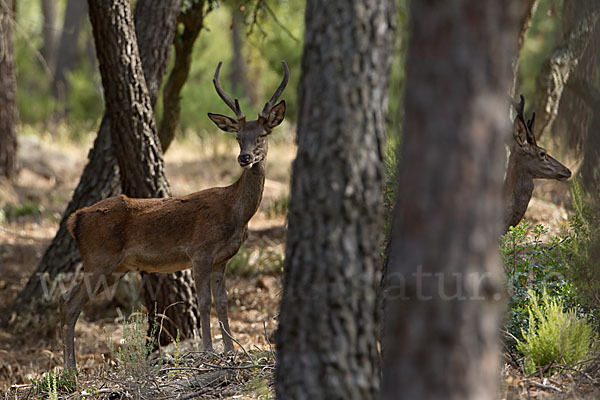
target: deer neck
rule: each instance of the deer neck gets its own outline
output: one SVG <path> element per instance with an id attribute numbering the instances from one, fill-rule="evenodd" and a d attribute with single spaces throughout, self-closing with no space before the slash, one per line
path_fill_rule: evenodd
<path id="1" fill-rule="evenodd" d="M 237 182 L 232 185 L 235 200 L 233 209 L 236 218 L 246 224 L 257 211 L 260 205 L 262 198 L 265 179 L 265 159 L 254 164 L 251 168 L 245 169 Z"/>
<path id="2" fill-rule="evenodd" d="M 516 226 L 523 217 L 526 211 L 534 189 L 533 176 L 527 172 L 520 164 L 518 159 L 512 152 L 509 161 L 503 189 L 503 196 L 505 207 L 505 229 L 511 226 Z"/>

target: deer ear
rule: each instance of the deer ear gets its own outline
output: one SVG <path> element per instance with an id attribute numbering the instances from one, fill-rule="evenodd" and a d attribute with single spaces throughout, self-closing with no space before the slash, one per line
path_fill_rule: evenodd
<path id="1" fill-rule="evenodd" d="M 285 100 L 283 100 L 273 107 L 268 114 L 265 123 L 266 127 L 270 130 L 281 124 L 283 120 L 285 115 L 286 105 Z"/>
<path id="2" fill-rule="evenodd" d="M 514 139 L 517 143 L 519 146 L 523 146 L 527 141 L 527 128 L 525 124 L 521 118 L 520 117 L 516 117 L 514 122 L 513 131 L 513 135 Z"/>
<path id="3" fill-rule="evenodd" d="M 240 129 L 240 124 L 235 120 L 229 117 L 223 115 L 217 114 L 208 113 L 208 117 L 222 130 L 228 132 L 238 132 Z"/>

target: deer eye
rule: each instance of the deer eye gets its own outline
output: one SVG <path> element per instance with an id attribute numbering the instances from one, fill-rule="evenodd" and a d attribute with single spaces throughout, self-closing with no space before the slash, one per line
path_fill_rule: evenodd
<path id="1" fill-rule="evenodd" d="M 545 158 L 546 156 L 547 155 L 545 151 L 541 151 L 539 154 L 541 158 Z"/>

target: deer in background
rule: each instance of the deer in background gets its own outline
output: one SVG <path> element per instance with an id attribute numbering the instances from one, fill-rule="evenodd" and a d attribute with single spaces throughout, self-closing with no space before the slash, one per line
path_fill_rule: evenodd
<path id="1" fill-rule="evenodd" d="M 566 167 L 548 154 L 545 150 L 537 145 L 534 133 L 535 112 L 530 119 L 525 123 L 524 110 L 524 97 L 520 94 L 520 103 L 512 101 L 517 113 L 513 126 L 513 140 L 510 147 L 510 153 L 503 191 L 503 197 L 505 206 L 504 221 L 504 234 L 508 231 L 510 227 L 518 225 L 526 212 L 534 187 L 533 179 L 555 179 L 561 181 L 568 179 L 571 175 L 571 171 Z"/>
<path id="2" fill-rule="evenodd" d="M 169 198 L 133 199 L 124 195 L 108 198 L 88 207 L 82 208 L 70 216 L 67 223 L 69 231 L 76 241 L 81 254 L 85 280 L 74 286 L 64 297 L 62 307 L 62 325 L 65 368 L 75 370 L 74 327 L 83 306 L 99 292 L 98 286 L 111 287 L 128 271 L 170 273 L 192 267 L 199 304 L 203 350 L 212 351 L 210 323 L 211 287 L 221 328 L 225 352 L 233 351 L 227 314 L 227 297 L 224 274 L 227 262 L 235 255 L 247 237 L 247 224 L 261 204 L 264 184 L 268 134 L 283 121 L 286 107 L 285 100 L 275 104 L 286 86 L 289 78 L 289 68 L 283 60 L 284 77 L 278 88 L 255 120 L 247 122 L 236 98 L 233 102 L 221 88 L 219 76 L 222 63 L 218 64 L 213 80 L 218 95 L 236 115 L 235 119 L 223 115 L 208 113 L 209 118 L 223 131 L 236 133 L 240 151 L 237 161 L 243 169 L 241 177 L 230 186 L 212 188 L 187 195 Z M 95 288 L 90 294 L 88 288 Z"/>

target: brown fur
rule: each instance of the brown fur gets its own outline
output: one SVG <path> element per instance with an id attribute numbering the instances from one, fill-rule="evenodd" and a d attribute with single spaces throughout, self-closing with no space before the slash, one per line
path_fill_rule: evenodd
<path id="1" fill-rule="evenodd" d="M 82 260 L 85 282 L 79 283 L 67 294 L 63 306 L 62 332 L 64 343 L 65 369 L 75 369 L 74 328 L 81 309 L 95 293 L 87 293 L 87 287 L 93 288 L 104 279 L 109 286 L 119 280 L 126 272 L 139 270 L 149 272 L 170 273 L 192 267 L 198 298 L 204 349 L 212 351 L 210 323 L 211 291 L 214 298 L 220 323 L 225 350 L 234 351 L 227 316 L 227 299 L 224 276 L 225 267 L 229 259 L 235 255 L 247 237 L 247 223 L 258 209 L 262 198 L 265 176 L 265 162 L 268 148 L 267 135 L 283 120 L 286 106 L 284 100 L 273 106 L 287 82 L 289 72 L 284 62 L 284 80 L 257 120 L 247 122 L 237 106 L 235 110 L 238 121 L 215 113 L 208 116 L 224 131 L 236 131 L 240 150 L 238 160 L 244 171 L 238 181 L 229 186 L 212 188 L 183 196 L 155 199 L 135 199 L 122 195 L 105 199 L 91 206 L 80 209 L 67 219 L 67 228 L 78 244 Z M 238 105 L 226 96 L 218 83 L 219 66 L 215 75 L 215 86 L 220 96 L 231 106 Z"/>

